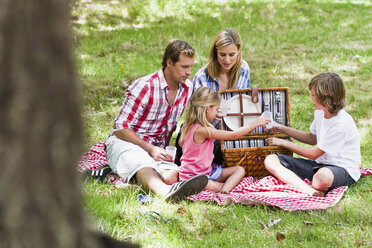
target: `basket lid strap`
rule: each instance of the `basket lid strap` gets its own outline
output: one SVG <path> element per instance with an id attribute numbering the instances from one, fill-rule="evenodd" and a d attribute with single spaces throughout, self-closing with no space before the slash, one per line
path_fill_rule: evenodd
<path id="1" fill-rule="evenodd" d="M 251 97 L 252 103 L 258 103 L 259 99 L 258 98 L 258 89 L 256 86 L 252 88 L 252 99 Z"/>
<path id="2" fill-rule="evenodd" d="M 242 94 L 239 94 L 240 109 L 240 113 L 243 113 L 243 103 Z M 241 127 L 245 126 L 244 125 L 244 117 L 245 116 L 241 115 Z"/>

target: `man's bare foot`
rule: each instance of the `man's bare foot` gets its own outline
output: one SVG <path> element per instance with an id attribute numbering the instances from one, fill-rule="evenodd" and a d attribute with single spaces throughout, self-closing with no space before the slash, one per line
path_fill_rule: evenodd
<path id="1" fill-rule="evenodd" d="M 312 195 L 312 196 L 317 197 L 325 197 L 326 193 L 322 191 L 317 191 L 319 190 L 315 191 Z"/>

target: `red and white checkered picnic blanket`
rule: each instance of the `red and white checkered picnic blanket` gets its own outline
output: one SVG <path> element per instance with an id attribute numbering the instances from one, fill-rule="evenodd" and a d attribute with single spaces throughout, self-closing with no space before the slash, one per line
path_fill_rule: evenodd
<path id="1" fill-rule="evenodd" d="M 216 201 L 219 205 L 233 203 L 241 203 L 247 205 L 265 204 L 268 205 L 275 206 L 288 211 L 303 210 L 326 209 L 333 206 L 339 202 L 347 188 L 346 186 L 340 187 L 328 192 L 325 197 L 316 197 L 308 196 L 300 191 L 295 187 L 291 185 L 283 183 L 274 177 L 268 175 L 267 177 L 260 179 L 249 177 L 244 178 L 229 194 L 224 194 L 216 193 L 211 191 L 205 190 L 196 195 L 188 197 L 191 201 Z M 84 154 L 78 164 L 78 170 L 81 172 L 87 169 L 95 169 L 107 163 L 104 148 L 104 141 L 102 141 L 92 147 L 89 152 Z M 361 168 L 361 172 L 362 176 L 368 175 L 372 175 L 372 168 Z"/>
<path id="2" fill-rule="evenodd" d="M 88 152 L 84 153 L 80 160 L 78 164 L 78 172 L 82 172 L 88 169 L 95 169 L 103 165 L 107 164 L 106 155 L 104 145 L 105 141 L 101 141 L 95 145 L 91 147 L 91 148 Z"/>

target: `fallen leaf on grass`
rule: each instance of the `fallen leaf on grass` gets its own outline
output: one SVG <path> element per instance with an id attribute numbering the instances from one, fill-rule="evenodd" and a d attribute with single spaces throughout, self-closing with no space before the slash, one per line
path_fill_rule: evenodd
<path id="1" fill-rule="evenodd" d="M 183 206 L 182 206 L 178 208 L 177 211 L 178 214 L 183 215 L 186 213 L 186 208 Z"/>
<path id="2" fill-rule="evenodd" d="M 223 212 L 225 211 L 221 209 L 217 211 L 219 214 L 226 214 Z"/>
<path id="3" fill-rule="evenodd" d="M 97 190 L 97 194 L 103 196 L 107 198 L 113 193 L 106 191 Z"/>
<path id="4" fill-rule="evenodd" d="M 275 225 L 281 221 L 281 219 L 274 219 L 276 220 L 271 220 L 269 221 L 267 227 L 268 225 L 268 229 L 269 228 Z"/>
<path id="5" fill-rule="evenodd" d="M 278 242 L 282 242 L 285 238 L 285 235 L 283 233 L 279 232 L 277 232 L 276 237 L 276 238 Z"/>
<path id="6" fill-rule="evenodd" d="M 281 219 L 277 219 L 273 220 L 270 220 L 267 225 L 262 222 L 257 222 L 265 229 L 267 229 L 275 225 L 281 221 Z"/>

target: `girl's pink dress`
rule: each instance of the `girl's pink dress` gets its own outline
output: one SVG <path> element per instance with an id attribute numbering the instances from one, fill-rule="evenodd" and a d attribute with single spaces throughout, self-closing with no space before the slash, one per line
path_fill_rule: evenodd
<path id="1" fill-rule="evenodd" d="M 193 176 L 199 174 L 204 174 L 210 176 L 212 166 L 213 156 L 214 158 L 213 151 L 214 145 L 213 140 L 209 138 L 202 144 L 196 144 L 193 139 L 196 129 L 202 125 L 196 122 L 192 127 L 186 137 L 182 148 L 183 152 L 181 159 L 181 165 L 179 168 L 179 180 L 184 180 L 188 179 Z"/>

